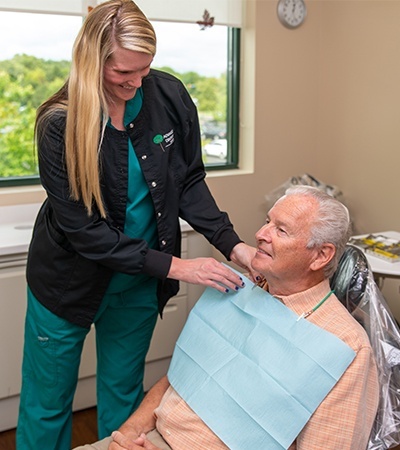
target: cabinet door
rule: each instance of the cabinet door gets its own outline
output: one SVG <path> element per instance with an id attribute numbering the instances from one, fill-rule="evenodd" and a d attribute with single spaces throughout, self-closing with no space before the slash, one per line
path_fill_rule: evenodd
<path id="1" fill-rule="evenodd" d="M 164 310 L 163 315 L 163 319 L 158 319 L 156 327 L 154 331 L 149 351 L 146 358 L 147 362 L 165 358 L 170 358 L 172 355 L 176 341 L 186 321 L 187 315 L 187 301 L 186 296 L 180 296 L 170 300 Z"/>
<path id="2" fill-rule="evenodd" d="M 163 320 L 159 317 L 154 331 L 149 350 L 146 358 L 146 362 L 156 361 L 167 358 L 169 360 L 172 355 L 176 341 L 185 323 L 187 316 L 187 297 L 188 287 L 186 283 L 181 282 L 179 292 L 177 296 L 169 300 L 163 312 Z M 182 233 L 181 254 L 182 258 L 187 258 L 188 240 L 187 233 Z M 160 372 L 160 377 L 164 374 Z"/>
<path id="3" fill-rule="evenodd" d="M 19 394 L 21 385 L 21 370 L 23 346 L 23 334 L 26 309 L 26 292 L 25 269 L 25 262 L 16 264 L 14 267 L 0 267 L 0 300 L 1 304 L 0 325 L 0 361 L 2 361 L 0 373 L 0 399 Z"/>
<path id="4" fill-rule="evenodd" d="M 23 348 L 24 325 L 26 310 L 27 287 L 25 273 L 26 267 L 24 261 L 11 267 L 0 267 L 0 300 L 1 304 L 0 325 L 0 361 L 5 361 L 0 372 L 0 398 L 16 395 L 20 394 L 21 378 L 21 371 Z M 93 330 L 87 337 L 84 347 L 79 376 L 84 377 L 96 374 L 96 365 L 94 335 Z"/>
<path id="5" fill-rule="evenodd" d="M 22 377 L 21 376 L 24 334 L 24 326 L 27 302 L 26 265 L 26 260 L 0 262 L 0 302 L 1 306 L 0 321 L 0 361 L 2 361 L 0 373 L 0 431 L 16 427 L 17 421 L 19 398 Z M 94 336 L 94 331 L 92 330 L 85 341 L 79 374 L 79 379 L 85 379 L 78 383 L 76 398 L 74 402 L 74 410 L 95 405 L 95 386 L 85 381 L 96 375 L 96 362 Z M 81 386 L 84 380 L 85 384 Z"/>

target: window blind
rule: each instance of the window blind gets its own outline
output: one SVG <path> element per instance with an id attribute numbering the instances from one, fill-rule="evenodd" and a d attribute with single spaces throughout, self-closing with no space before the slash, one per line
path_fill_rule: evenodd
<path id="1" fill-rule="evenodd" d="M 193 22 L 201 21 L 205 10 L 209 11 L 210 16 L 214 18 L 214 24 L 223 25 L 234 27 L 241 27 L 242 23 L 242 6 L 243 0 L 136 0 L 136 3 L 142 10 L 150 20 L 172 21 L 183 22 Z"/>
<path id="2" fill-rule="evenodd" d="M 86 2 L 86 0 L 15 0 L 0 0 L 0 10 L 11 11 L 46 13 L 51 13 L 73 15 L 81 15 L 87 10 Z"/>
<path id="3" fill-rule="evenodd" d="M 150 20 L 170 21 L 179 22 L 189 22 L 194 23 L 203 20 L 203 15 L 206 10 L 214 20 L 214 24 L 236 27 L 241 27 L 242 23 L 242 5 L 245 0 L 136 0 L 137 4 Z M 88 6 L 94 6 L 98 3 L 103 3 L 99 0 L 0 0 L 0 10 L 48 13 L 54 13 L 76 15 L 82 15 L 86 14 Z"/>

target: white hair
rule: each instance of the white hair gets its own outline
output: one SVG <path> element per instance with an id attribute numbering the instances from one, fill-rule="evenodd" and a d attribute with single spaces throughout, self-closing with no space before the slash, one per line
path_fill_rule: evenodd
<path id="1" fill-rule="evenodd" d="M 307 186 L 298 186 L 287 189 L 285 194 L 280 200 L 287 197 L 296 195 L 301 196 L 311 197 L 317 201 L 319 206 L 317 213 L 317 217 L 311 228 L 311 236 L 306 248 L 319 247 L 326 243 L 332 243 L 336 249 L 334 258 L 330 261 L 324 269 L 324 273 L 327 278 L 330 278 L 336 270 L 339 260 L 344 251 L 351 234 L 351 224 L 349 211 L 345 205 L 327 193 L 315 187 Z"/>

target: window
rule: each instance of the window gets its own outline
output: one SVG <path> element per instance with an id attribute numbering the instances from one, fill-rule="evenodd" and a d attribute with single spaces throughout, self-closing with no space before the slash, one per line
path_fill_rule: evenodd
<path id="1" fill-rule="evenodd" d="M 63 84 L 69 72 L 72 44 L 82 24 L 82 17 L 61 15 L 0 11 L 0 41 L 8 44 L 0 46 L 0 185 L 18 185 L 39 183 L 38 176 L 37 159 L 35 154 L 33 129 L 37 107 Z"/>
<path id="2" fill-rule="evenodd" d="M 33 127 L 37 107 L 63 84 L 68 74 L 73 42 L 82 23 L 82 17 L 78 15 L 48 14 L 0 11 L 0 40 L 8 44 L 0 47 L 0 186 L 6 186 L 39 183 L 37 161 L 34 151 Z M 239 30 L 219 25 L 202 30 L 198 24 L 152 21 L 158 37 L 158 48 L 153 67 L 167 71 L 182 79 L 198 108 L 202 134 L 203 156 L 207 169 L 237 167 L 238 125 L 238 66 Z"/>
<path id="3" fill-rule="evenodd" d="M 239 29 L 216 25 L 210 28 L 203 30 L 196 24 L 161 22 L 153 21 L 157 36 L 157 53 L 153 63 L 153 67 L 169 72 L 181 79 L 187 88 L 198 109 L 202 137 L 203 159 L 208 170 L 237 167 L 238 157 L 238 93 Z"/>

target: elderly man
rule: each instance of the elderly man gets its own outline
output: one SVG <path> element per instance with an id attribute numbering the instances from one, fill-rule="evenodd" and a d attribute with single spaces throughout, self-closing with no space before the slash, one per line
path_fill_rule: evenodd
<path id="1" fill-rule="evenodd" d="M 368 338 L 363 328 L 357 323 L 334 295 L 330 293 L 329 278 L 333 275 L 350 233 L 350 224 L 348 211 L 339 201 L 314 188 L 300 186 L 288 190 L 285 196 L 279 199 L 268 213 L 266 223 L 256 234 L 257 252 L 252 262 L 253 269 L 265 275 L 266 290 L 299 316 L 336 336 L 354 351 L 355 357 L 338 381 L 322 401 L 290 447 L 290 450 L 365 450 L 377 410 L 379 391 L 375 361 Z M 150 390 L 139 409 L 109 439 L 84 448 L 119 450 L 123 449 L 136 450 L 141 449 L 206 450 L 229 449 L 194 412 L 170 385 L 165 376 Z M 292 377 L 296 376 L 295 366 Z"/>

